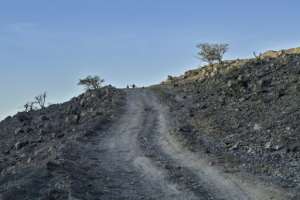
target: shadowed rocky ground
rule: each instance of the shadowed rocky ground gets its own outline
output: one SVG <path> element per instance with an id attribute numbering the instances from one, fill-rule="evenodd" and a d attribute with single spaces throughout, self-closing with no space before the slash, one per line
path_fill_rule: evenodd
<path id="1" fill-rule="evenodd" d="M 73 200 L 154 199 L 172 199 L 192 200 L 197 199 L 236 200 L 299 199 L 300 169 L 300 137 L 299 132 L 300 106 L 300 57 L 298 48 L 280 52 L 269 52 L 255 59 L 227 61 L 187 72 L 182 77 L 170 77 L 165 83 L 148 88 L 128 89 L 117 89 L 108 86 L 100 89 L 89 91 L 62 104 L 53 105 L 41 110 L 19 113 L 12 117 L 7 118 L 0 123 L 0 200 L 59 200 L 69 199 Z"/>
<path id="2" fill-rule="evenodd" d="M 267 181 L 298 192 L 300 188 L 300 131 L 299 121 L 300 117 L 300 49 L 291 49 L 278 52 L 270 51 L 264 54 L 259 58 L 253 59 L 226 61 L 222 64 L 216 64 L 187 72 L 181 77 L 171 77 L 161 85 L 154 87 L 155 91 L 160 94 L 162 100 L 168 104 L 174 117 L 178 120 L 178 127 L 173 130 L 173 134 L 192 151 L 204 152 L 217 158 L 216 165 L 225 165 L 228 171 L 233 172 L 246 171 Z"/>
<path id="3" fill-rule="evenodd" d="M 0 180 L 0 199 L 10 200 L 15 199 L 67 199 L 72 193 L 72 191 L 100 191 L 94 188 L 93 181 L 96 178 L 93 166 L 94 162 L 92 158 L 84 157 L 87 152 L 93 151 L 93 138 L 98 135 L 104 134 L 104 132 L 109 126 L 122 112 L 122 105 L 124 105 L 125 97 L 124 92 L 115 89 L 111 87 L 106 87 L 99 90 L 93 91 L 89 91 L 65 103 L 51 106 L 42 110 L 27 112 L 22 112 L 13 117 L 9 117 L 0 123 L 0 169 L 1 173 Z"/>

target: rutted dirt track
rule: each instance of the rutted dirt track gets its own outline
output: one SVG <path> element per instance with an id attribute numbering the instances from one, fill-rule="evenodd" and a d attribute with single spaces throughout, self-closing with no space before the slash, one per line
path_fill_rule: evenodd
<path id="1" fill-rule="evenodd" d="M 206 158 L 183 149 L 169 134 L 169 128 L 172 127 L 172 121 L 167 109 L 150 90 L 146 89 L 127 90 L 127 102 L 126 111 L 119 121 L 112 126 L 106 135 L 104 139 L 102 138 L 98 150 L 101 163 L 101 172 L 106 174 L 104 189 L 99 199 L 195 199 L 217 199 L 240 200 L 256 199 L 260 200 L 275 199 L 287 199 L 280 191 L 257 182 L 253 180 L 247 181 L 232 175 L 223 173 L 221 169 L 210 166 Z"/>
<path id="2" fill-rule="evenodd" d="M 300 116 L 299 107 L 300 89 L 299 85 L 300 61 L 299 48 L 288 53 L 285 51 L 275 52 L 276 56 L 223 62 L 189 71 L 178 77 L 170 77 L 163 84 L 141 89 L 118 89 L 108 86 L 95 90 L 89 90 L 65 103 L 52 105 L 46 108 L 18 113 L 14 116 L 9 116 L 0 123 L 0 200 L 102 200 L 175 199 L 272 200 L 299 200 L 299 159 L 300 153 L 299 122 Z"/>

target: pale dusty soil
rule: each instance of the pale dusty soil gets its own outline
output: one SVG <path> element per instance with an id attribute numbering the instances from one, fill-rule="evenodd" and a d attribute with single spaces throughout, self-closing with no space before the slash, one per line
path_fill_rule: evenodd
<path id="1" fill-rule="evenodd" d="M 169 135 L 169 130 L 172 125 L 172 120 L 168 113 L 168 108 L 163 105 L 152 92 L 146 89 L 137 89 L 126 92 L 128 93 L 126 111 L 123 116 L 108 132 L 107 137 L 100 141 L 102 166 L 100 170 L 104 171 L 109 174 L 109 179 L 105 184 L 113 186 L 105 192 L 101 199 L 216 199 L 245 200 L 256 199 L 260 200 L 269 199 L 289 199 L 284 192 L 277 188 L 261 183 L 253 178 L 252 179 L 223 172 L 220 166 L 218 167 L 210 166 L 210 159 L 205 156 L 197 155 L 181 147 L 173 137 Z"/>

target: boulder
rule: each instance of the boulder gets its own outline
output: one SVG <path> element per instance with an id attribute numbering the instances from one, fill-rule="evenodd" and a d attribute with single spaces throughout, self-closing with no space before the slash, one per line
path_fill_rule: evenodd
<path id="1" fill-rule="evenodd" d="M 52 138 L 62 138 L 66 135 L 63 133 L 53 133 L 51 134 Z"/>
<path id="2" fill-rule="evenodd" d="M 262 128 L 262 126 L 260 125 L 261 124 L 255 123 L 253 128 L 255 132 L 256 131 L 260 131 Z"/>
<path id="3" fill-rule="evenodd" d="M 80 119 L 80 114 L 76 115 L 78 114 L 74 114 L 72 115 L 71 115 L 65 118 L 65 123 L 78 124 Z"/>
<path id="4" fill-rule="evenodd" d="M 20 128 L 16 128 L 18 129 L 15 129 L 14 134 L 17 135 L 25 132 L 24 129 Z"/>
<path id="5" fill-rule="evenodd" d="M 49 117 L 48 117 L 44 115 L 39 118 L 41 122 L 42 121 L 46 121 L 50 120 Z"/>
<path id="6" fill-rule="evenodd" d="M 19 150 L 28 145 L 30 143 L 27 141 L 21 141 L 23 142 L 19 141 L 15 144 L 15 149 L 18 150 Z"/>
<path id="7" fill-rule="evenodd" d="M 293 153 L 298 152 L 300 151 L 300 142 L 296 142 L 289 144 L 287 148 L 287 151 L 288 153 L 293 152 Z"/>
<path id="8" fill-rule="evenodd" d="M 240 142 L 238 142 L 234 144 L 229 150 L 237 150 L 239 148 L 240 144 Z"/>
<path id="9" fill-rule="evenodd" d="M 61 164 L 59 161 L 48 161 L 46 165 L 47 169 L 47 170 L 52 171 L 56 170 L 56 169 L 60 168 Z"/>
<path id="10" fill-rule="evenodd" d="M 270 149 L 272 145 L 272 143 L 273 142 L 269 141 L 265 144 L 264 148 L 266 149 Z"/>
<path id="11" fill-rule="evenodd" d="M 23 122 L 31 120 L 31 118 L 29 114 L 24 112 L 22 113 L 18 113 L 16 117 L 17 117 L 17 119 L 21 122 Z"/>

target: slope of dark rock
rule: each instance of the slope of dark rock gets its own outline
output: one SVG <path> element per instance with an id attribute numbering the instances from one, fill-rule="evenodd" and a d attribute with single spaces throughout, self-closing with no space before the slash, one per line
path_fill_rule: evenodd
<path id="1" fill-rule="evenodd" d="M 98 190 L 92 185 L 95 173 L 93 171 L 93 160 L 87 156 L 94 137 L 100 134 L 104 134 L 104 130 L 121 114 L 125 93 L 112 87 L 106 87 L 101 89 L 93 91 L 89 91 L 62 104 L 52 105 L 47 108 L 35 111 L 27 112 L 21 112 L 12 117 L 8 117 L 0 123 L 0 191 L 0 199 L 6 200 L 17 199 L 69 199 L 74 190 L 83 194 L 87 197 Z"/>
<path id="2" fill-rule="evenodd" d="M 295 191 L 300 190 L 300 124 L 300 59 L 299 48 L 277 52 L 270 51 L 264 54 L 259 58 L 243 60 L 226 61 L 222 64 L 216 64 L 187 72 L 181 77 L 171 77 L 165 82 L 153 88 L 170 107 L 173 116 L 177 118 L 178 125 L 173 134 L 177 137 L 189 148 L 194 151 L 203 151 L 216 157 L 220 165 L 225 165 L 225 169 L 229 172 L 242 171 L 256 175 L 267 181 Z"/>

